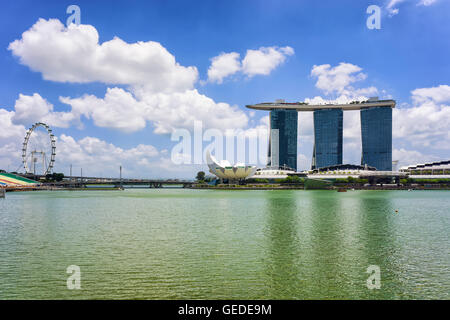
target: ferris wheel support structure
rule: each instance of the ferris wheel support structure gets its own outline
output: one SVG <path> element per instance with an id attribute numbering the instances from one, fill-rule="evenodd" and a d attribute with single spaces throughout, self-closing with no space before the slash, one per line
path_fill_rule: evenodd
<path id="1" fill-rule="evenodd" d="M 42 154 L 43 164 L 43 175 L 51 173 L 54 165 L 56 153 L 56 140 L 50 128 L 46 123 L 38 122 L 33 125 L 27 132 L 23 143 L 22 154 L 22 159 L 24 168 L 26 173 L 32 173 L 36 174 L 35 169 L 35 163 L 37 159 L 34 154 Z M 27 154 L 28 144 L 32 133 L 37 127 L 42 127 L 46 130 L 49 137 L 51 147 L 51 151 L 50 160 L 48 161 L 48 165 L 46 165 L 46 157 L 45 159 L 46 152 L 42 151 L 33 150 Z M 31 154 L 32 160 L 33 168 L 28 167 L 27 160 Z M 29 171 L 33 169 L 33 172 Z"/>

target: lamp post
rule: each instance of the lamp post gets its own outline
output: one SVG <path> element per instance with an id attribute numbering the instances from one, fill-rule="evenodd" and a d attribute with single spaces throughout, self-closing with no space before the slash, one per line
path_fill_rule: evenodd
<path id="1" fill-rule="evenodd" d="M 120 166 L 120 188 L 122 189 L 123 188 L 122 183 L 122 166 Z"/>

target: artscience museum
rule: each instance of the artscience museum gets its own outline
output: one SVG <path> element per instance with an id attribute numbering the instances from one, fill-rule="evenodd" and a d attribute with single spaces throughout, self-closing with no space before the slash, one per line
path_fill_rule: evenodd
<path id="1" fill-rule="evenodd" d="M 251 166 L 240 163 L 233 165 L 227 160 L 223 160 L 217 161 L 214 156 L 211 155 L 209 151 L 206 154 L 206 158 L 210 173 L 211 173 L 222 179 L 233 180 L 239 180 L 244 179 L 251 176 L 256 172 L 257 168 L 256 166 Z"/>

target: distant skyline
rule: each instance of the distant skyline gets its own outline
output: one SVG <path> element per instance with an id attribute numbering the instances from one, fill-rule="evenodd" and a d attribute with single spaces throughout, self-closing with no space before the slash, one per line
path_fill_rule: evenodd
<path id="1" fill-rule="evenodd" d="M 38 2 L 20 0 L 3 4 L 0 14 L 0 67 L 2 74 L 0 89 L 0 169 L 16 170 L 21 164 L 21 149 L 26 130 L 35 122 L 42 121 L 50 125 L 57 139 L 57 153 L 54 171 L 68 174 L 71 163 L 75 174 L 83 167 L 83 175 L 118 176 L 119 165 L 123 166 L 123 177 L 193 178 L 198 170 L 208 171 L 206 165 L 174 165 L 171 161 L 171 150 L 177 144 L 169 138 L 174 129 L 192 129 L 195 121 L 201 121 L 204 128 L 242 130 L 245 134 L 268 126 L 268 112 L 247 109 L 244 105 L 283 99 L 289 102 L 305 101 L 310 103 L 345 102 L 376 96 L 395 99 L 397 103 L 393 113 L 393 158 L 403 165 L 450 159 L 450 0 L 333 1 L 200 1 L 52 1 Z M 360 123 L 358 111 L 344 112 L 344 163 L 359 164 L 361 159 Z M 312 156 L 313 124 L 311 111 L 299 114 L 298 169 L 310 169 Z M 381 30 L 368 30 L 366 8 L 377 4 L 381 9 Z M 81 25 L 66 27 L 67 7 L 74 4 L 81 8 Z"/>

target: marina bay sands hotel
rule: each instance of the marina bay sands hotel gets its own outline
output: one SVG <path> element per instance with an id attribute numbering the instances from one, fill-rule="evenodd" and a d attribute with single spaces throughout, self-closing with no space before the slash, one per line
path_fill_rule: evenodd
<path id="1" fill-rule="evenodd" d="M 343 160 L 343 112 L 349 110 L 360 110 L 362 147 L 361 165 L 373 167 L 380 171 L 392 171 L 392 110 L 397 102 L 393 100 L 378 100 L 378 98 L 372 98 L 363 102 L 354 102 L 347 104 L 310 105 L 306 103 L 287 103 L 282 100 L 278 100 L 274 103 L 263 103 L 252 105 L 247 105 L 247 108 L 270 111 L 270 129 L 268 160 L 268 167 L 287 167 L 297 170 L 297 144 L 298 112 L 313 111 L 314 126 L 314 144 L 312 164 L 312 169 L 341 165 Z"/>

